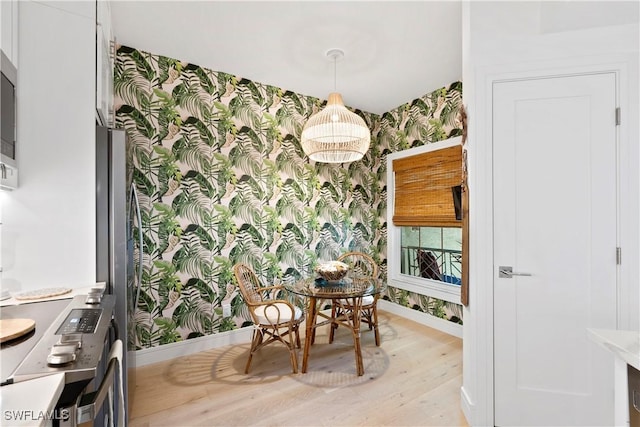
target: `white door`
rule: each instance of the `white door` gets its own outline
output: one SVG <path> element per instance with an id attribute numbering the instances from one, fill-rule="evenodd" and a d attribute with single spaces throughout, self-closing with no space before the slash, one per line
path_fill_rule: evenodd
<path id="1" fill-rule="evenodd" d="M 616 97 L 616 78 L 613 72 L 495 83 L 493 87 L 494 237 L 494 332 L 495 422 L 497 426 L 560 426 L 613 425 L 613 358 L 587 338 L 587 327 L 616 329 L 616 128 L 615 119 Z M 511 267 L 515 273 L 531 274 L 502 278 L 499 273 L 499 266 Z"/>

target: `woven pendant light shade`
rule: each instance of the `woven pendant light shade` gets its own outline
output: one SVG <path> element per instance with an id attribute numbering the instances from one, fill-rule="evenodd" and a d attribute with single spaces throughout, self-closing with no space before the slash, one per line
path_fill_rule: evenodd
<path id="1" fill-rule="evenodd" d="M 370 132 L 365 122 L 362 118 L 345 107 L 340 94 L 336 93 L 330 93 L 326 108 L 309 118 L 303 129 L 301 137 L 301 144 L 304 151 L 312 161 L 328 163 L 346 163 L 360 160 L 369 149 L 370 141 Z"/>

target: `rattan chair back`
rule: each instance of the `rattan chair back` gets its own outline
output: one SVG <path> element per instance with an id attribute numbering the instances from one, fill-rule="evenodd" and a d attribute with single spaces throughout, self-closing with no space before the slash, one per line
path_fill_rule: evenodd
<path id="1" fill-rule="evenodd" d="M 239 263 L 234 266 L 234 273 L 236 277 L 240 291 L 246 303 L 250 304 L 255 303 L 263 302 L 265 298 L 264 293 L 260 289 L 264 287 L 253 270 L 245 264 Z"/>
<path id="2" fill-rule="evenodd" d="M 353 278 L 369 278 L 378 279 L 378 268 L 377 264 L 372 257 L 367 254 L 360 252 L 348 252 L 339 256 L 337 260 L 349 265 L 349 271 L 348 275 Z"/>

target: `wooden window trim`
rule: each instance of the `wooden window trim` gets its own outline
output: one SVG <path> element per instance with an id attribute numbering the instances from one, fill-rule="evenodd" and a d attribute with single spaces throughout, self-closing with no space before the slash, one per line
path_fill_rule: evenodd
<path id="1" fill-rule="evenodd" d="M 447 140 L 430 143 L 425 145 L 391 153 L 387 155 L 387 221 L 388 225 L 387 238 L 387 282 L 389 286 L 432 297 L 442 300 L 461 304 L 461 287 L 430 279 L 405 274 L 401 273 L 401 227 L 394 224 L 393 220 L 395 195 L 395 174 L 393 170 L 393 161 L 418 154 L 430 152 L 455 146 L 461 146 L 462 137 L 458 136 Z M 463 260 L 463 277 L 466 267 Z M 456 226 L 461 227 L 462 223 Z M 463 236 L 465 231 L 463 227 Z"/>

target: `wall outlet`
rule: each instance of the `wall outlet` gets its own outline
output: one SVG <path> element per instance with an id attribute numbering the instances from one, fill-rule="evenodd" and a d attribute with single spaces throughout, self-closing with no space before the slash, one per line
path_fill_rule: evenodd
<path id="1" fill-rule="evenodd" d="M 223 303 L 222 306 L 222 316 L 225 317 L 231 317 L 231 307 L 230 303 Z"/>

